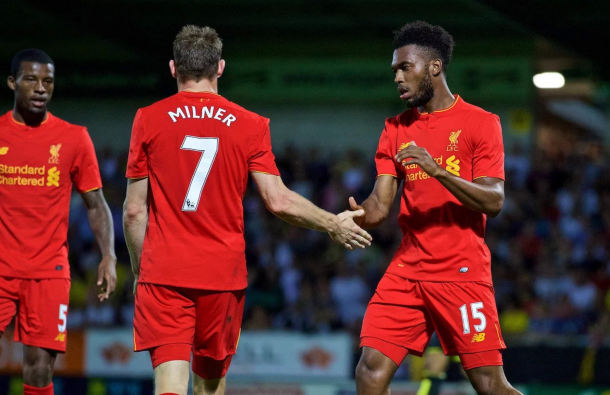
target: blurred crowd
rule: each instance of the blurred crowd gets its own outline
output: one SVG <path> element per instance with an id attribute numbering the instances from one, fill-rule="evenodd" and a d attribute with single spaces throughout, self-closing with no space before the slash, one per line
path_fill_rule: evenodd
<path id="1" fill-rule="evenodd" d="M 489 220 L 486 241 L 492 253 L 494 282 L 501 323 L 505 335 L 525 333 L 577 335 L 589 333 L 599 340 L 608 335 L 610 302 L 610 164 L 600 145 L 588 144 L 585 148 L 568 153 L 537 152 L 528 154 L 517 144 L 506 153 L 506 201 L 500 216 Z M 347 251 L 331 242 L 326 234 L 289 226 L 269 213 L 251 184 L 244 201 L 249 279 L 243 328 L 251 330 L 284 329 L 306 332 L 322 332 L 345 330 L 358 334 L 366 306 L 402 238 L 396 219 L 399 208 L 396 203 L 387 221 L 373 232 L 374 245 L 366 250 Z M 98 153 L 104 185 L 104 193 L 114 216 L 119 280 L 115 294 L 109 302 L 99 303 L 96 297 L 98 290 L 94 286 L 100 257 L 87 221 L 86 211 L 78 194 L 73 196 L 69 235 L 72 282 L 69 328 L 130 325 L 133 313 L 132 277 L 121 225 L 122 206 L 126 184 L 124 176 L 126 153 L 116 153 L 108 149 Z M 322 153 L 317 149 L 288 146 L 276 152 L 277 162 L 286 185 L 328 211 L 338 213 L 348 208 L 348 196 L 354 196 L 360 203 L 372 190 L 376 173 L 372 156 L 356 151 Z"/>

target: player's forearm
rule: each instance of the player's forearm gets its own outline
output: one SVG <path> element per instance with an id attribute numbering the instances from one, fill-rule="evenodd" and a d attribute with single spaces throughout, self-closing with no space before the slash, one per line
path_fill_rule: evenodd
<path id="1" fill-rule="evenodd" d="M 106 202 L 102 199 L 98 199 L 95 203 L 87 208 L 88 217 L 91 228 L 102 255 L 116 258 L 114 242 L 114 226 L 111 212 Z"/>
<path id="2" fill-rule="evenodd" d="M 146 206 L 138 207 L 125 205 L 124 209 L 123 222 L 123 226 L 126 243 L 129 252 L 132 270 L 135 275 L 139 275 L 140 271 L 140 265 L 143 246 L 146 230 L 148 223 L 148 210 Z"/>
<path id="3" fill-rule="evenodd" d="M 286 189 L 280 196 L 276 197 L 272 203 L 268 207 L 272 213 L 289 224 L 314 230 L 324 232 L 330 232 L 338 229 L 338 221 L 336 216 L 318 207 L 300 195 L 290 190 Z"/>
<path id="4" fill-rule="evenodd" d="M 382 203 L 374 193 L 361 204 L 361 207 L 365 210 L 365 214 L 364 221 L 359 225 L 365 229 L 369 229 L 378 227 L 387 217 L 389 213 L 390 207 Z"/>
<path id="5" fill-rule="evenodd" d="M 435 178 L 466 207 L 474 211 L 480 212 L 492 217 L 497 216 L 501 211 L 504 201 L 504 196 L 503 189 L 493 185 L 483 185 L 468 181 L 459 177 L 454 176 L 445 171 Z"/>

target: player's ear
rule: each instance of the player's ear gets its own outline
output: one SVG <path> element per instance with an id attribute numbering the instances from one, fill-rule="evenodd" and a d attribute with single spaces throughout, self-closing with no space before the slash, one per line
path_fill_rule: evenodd
<path id="1" fill-rule="evenodd" d="M 223 59 L 222 59 L 219 61 L 218 68 L 217 78 L 220 78 L 224 71 L 226 64 L 225 60 Z"/>
<path id="2" fill-rule="evenodd" d="M 442 70 L 442 61 L 439 59 L 435 59 L 431 62 L 430 67 L 430 75 L 431 73 L 434 77 L 438 77 L 441 74 Z"/>
<path id="3" fill-rule="evenodd" d="M 170 74 L 171 72 L 172 77 L 177 78 L 177 75 L 175 63 L 173 59 L 169 61 Z"/>
<path id="4" fill-rule="evenodd" d="M 15 91 L 16 87 L 16 82 L 14 77 L 13 76 L 9 76 L 7 79 L 7 84 L 8 86 L 11 90 Z"/>

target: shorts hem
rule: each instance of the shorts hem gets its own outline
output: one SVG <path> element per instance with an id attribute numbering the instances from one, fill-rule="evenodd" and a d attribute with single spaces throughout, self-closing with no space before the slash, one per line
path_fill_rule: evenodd
<path id="1" fill-rule="evenodd" d="M 469 365 L 467 368 L 466 366 L 462 366 L 465 371 L 470 370 L 477 368 L 489 366 L 503 366 L 503 363 L 480 363 L 482 364 L 477 364 Z"/>
<path id="2" fill-rule="evenodd" d="M 139 352 L 148 351 L 154 348 L 170 345 L 177 344 L 186 344 L 190 346 L 194 345 L 193 344 L 192 342 L 184 341 L 169 341 L 167 342 L 155 342 L 148 344 L 146 344 L 142 345 L 142 344 L 138 342 L 137 345 L 137 350 L 135 346 L 134 347 L 134 352 Z"/>
<path id="3" fill-rule="evenodd" d="M 479 353 L 497 350 L 501 352 L 505 350 L 506 348 L 507 347 L 498 346 L 495 346 L 491 347 L 473 350 L 472 349 L 460 350 L 453 349 L 446 352 L 446 355 L 453 356 L 458 356 L 462 354 L 470 354 Z"/>
<path id="4" fill-rule="evenodd" d="M 202 352 L 204 353 L 193 351 L 193 356 L 203 357 L 208 358 L 219 361 L 223 360 L 230 356 L 232 356 L 236 354 L 236 350 L 233 350 L 235 351 L 218 354 L 214 354 L 207 352 Z"/>
<path id="5" fill-rule="evenodd" d="M 56 351 L 62 354 L 66 352 L 66 344 L 64 343 L 63 347 L 48 343 L 35 341 L 25 341 L 22 337 L 21 339 L 20 337 L 19 342 L 26 346 L 35 347 Z"/>

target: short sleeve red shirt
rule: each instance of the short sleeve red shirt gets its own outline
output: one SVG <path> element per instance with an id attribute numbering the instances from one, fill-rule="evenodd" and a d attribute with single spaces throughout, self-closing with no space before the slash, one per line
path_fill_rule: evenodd
<path id="1" fill-rule="evenodd" d="M 13 120 L 12 111 L 0 116 L 0 276 L 31 279 L 48 278 L 69 278 L 67 234 L 72 183 L 81 194 L 102 187 L 98 164 L 93 145 L 86 128 L 70 124 L 48 113 L 47 120 L 37 127 L 31 127 Z"/>
<path id="2" fill-rule="evenodd" d="M 438 181 L 430 177 L 416 165 L 404 166 L 395 160 L 395 155 L 412 141 L 426 149 L 439 165 L 455 176 L 471 181 L 483 177 L 504 178 L 504 151 L 499 117 L 467 103 L 457 95 L 454 104 L 447 109 L 430 113 L 421 113 L 415 108 L 387 120 L 381 136 L 376 156 L 377 176 L 388 175 L 404 181 L 399 222 L 404 238 L 387 271 L 405 278 L 424 281 L 479 281 L 491 283 L 490 252 L 484 241 L 486 216 L 465 207 Z"/>
<path id="3" fill-rule="evenodd" d="M 233 103 L 218 95 L 207 92 L 182 92 L 138 111 L 133 124 L 127 171 L 127 177 L 133 179 L 149 177 L 149 222 L 142 251 L 140 282 L 213 290 L 237 290 L 247 287 L 243 211 L 242 200 L 246 191 L 249 172 L 260 172 L 279 175 L 272 151 L 268 120 Z"/>

